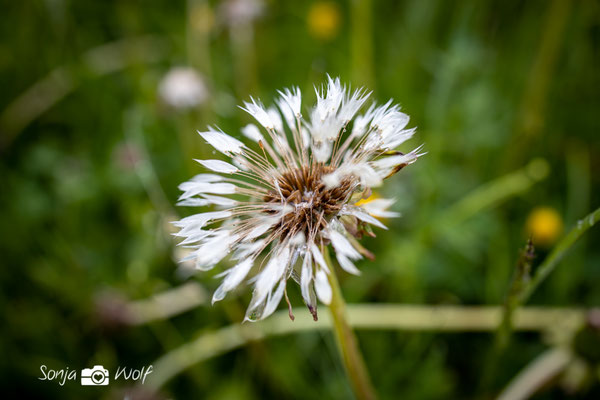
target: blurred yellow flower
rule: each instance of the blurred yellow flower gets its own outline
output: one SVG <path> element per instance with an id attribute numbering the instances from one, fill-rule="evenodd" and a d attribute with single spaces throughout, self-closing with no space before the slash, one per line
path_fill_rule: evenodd
<path id="1" fill-rule="evenodd" d="M 563 222 L 561 216 L 554 208 L 548 207 L 536 207 L 529 215 L 527 219 L 526 226 L 527 232 L 532 238 L 534 245 L 547 246 L 555 242 L 558 237 L 562 232 L 563 228 Z"/>
<path id="2" fill-rule="evenodd" d="M 308 28 L 311 35 L 317 39 L 326 40 L 330 40 L 337 36 L 341 22 L 341 14 L 339 6 L 337 3 L 330 1 L 320 1 L 312 4 L 307 17 Z"/>

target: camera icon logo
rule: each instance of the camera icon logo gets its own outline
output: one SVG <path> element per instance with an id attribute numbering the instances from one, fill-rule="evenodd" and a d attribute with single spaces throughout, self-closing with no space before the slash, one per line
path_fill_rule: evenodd
<path id="1" fill-rule="evenodd" d="M 81 371 L 81 385 L 86 386 L 101 386 L 109 384 L 109 373 L 107 369 L 100 365 L 96 365 L 92 368 L 86 368 Z"/>

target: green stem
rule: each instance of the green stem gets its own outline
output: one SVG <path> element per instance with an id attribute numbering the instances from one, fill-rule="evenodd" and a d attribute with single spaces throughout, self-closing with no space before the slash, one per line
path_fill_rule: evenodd
<path id="1" fill-rule="evenodd" d="M 582 219 L 578 221 L 576 225 L 559 243 L 545 260 L 537 269 L 529 284 L 524 289 L 519 297 L 519 304 L 525 303 L 536 289 L 555 268 L 567 253 L 575 242 L 590 228 L 600 219 L 600 207 L 595 210 Z"/>
<path id="2" fill-rule="evenodd" d="M 334 332 L 338 349 L 340 353 L 345 369 L 352 386 L 357 399 L 375 399 L 376 397 L 374 390 L 354 333 L 347 320 L 346 311 L 346 306 L 336 275 L 335 270 L 330 258 L 328 250 L 324 248 L 323 255 L 330 269 L 328 278 L 332 291 L 332 297 L 330 305 L 330 309 Z"/>
<path id="3" fill-rule="evenodd" d="M 448 208 L 437 218 L 431 219 L 436 222 L 434 227 L 440 227 L 440 219 L 442 222 L 442 228 L 446 225 L 455 225 L 483 211 L 494 207 L 500 204 L 507 199 L 525 192 L 530 189 L 533 185 L 544 179 L 549 175 L 550 169 L 548 162 L 544 159 L 536 158 L 530 162 L 524 167 L 483 184 L 473 190 Z"/>
<path id="4" fill-rule="evenodd" d="M 530 283 L 532 262 L 535 256 L 533 244 L 530 238 L 522 251 L 515 268 L 509 289 L 506 295 L 502 309 L 502 319 L 496 330 L 495 339 L 492 347 L 487 359 L 480 383 L 480 390 L 486 390 L 490 385 L 493 379 L 497 374 L 498 362 L 501 355 L 508 344 L 513 328 L 513 315 L 519 304 L 519 297 L 524 288 Z"/>
<path id="5" fill-rule="evenodd" d="M 573 2 L 566 0 L 556 0 L 548 2 L 548 8 L 545 13 L 543 26 L 541 30 L 540 40 L 532 66 L 527 78 L 520 109 L 513 135 L 508 145 L 511 151 L 504 160 L 505 167 L 518 164 L 525 158 L 530 149 L 534 147 L 543 129 L 547 113 L 545 112 L 547 101 L 549 97 L 548 93 L 552 87 L 557 68 L 556 67 L 561 55 L 561 47 L 564 42 L 564 35 L 571 12 Z"/>
<path id="6" fill-rule="evenodd" d="M 574 356 L 571 352 L 564 348 L 556 347 L 544 352 L 522 370 L 499 395 L 497 400 L 510 400 L 527 399 L 531 398 L 542 388 L 547 386 L 555 377 L 561 373 L 572 363 Z"/>
<path id="7" fill-rule="evenodd" d="M 528 276 L 523 276 L 517 271 L 516 276 L 513 280 L 505 305 L 502 321 L 499 328 L 499 332 L 501 340 L 498 344 L 501 350 L 507 343 L 512 330 L 512 318 L 514 311 L 520 306 L 525 303 L 536 289 L 555 268 L 575 242 L 590 228 L 600 219 L 600 207 L 579 221 L 576 225 L 558 244 L 539 267 L 536 270 L 532 278 L 529 281 Z M 518 265 L 522 265 L 520 261 Z"/>
<path id="8" fill-rule="evenodd" d="M 147 35 L 122 39 L 95 47 L 83 53 L 78 62 L 74 64 L 67 64 L 54 68 L 49 74 L 32 85 L 0 112 L 0 150 L 5 150 L 11 143 L 27 126 L 46 112 L 87 81 L 93 80 L 138 64 L 147 64 L 161 61 L 168 55 L 167 48 L 167 42 L 161 36 Z"/>
<path id="9" fill-rule="evenodd" d="M 519 298 L 524 289 L 529 283 L 531 278 L 530 274 L 533 260 L 535 256 L 533 244 L 530 238 L 522 252 L 517 264 L 508 293 L 506 297 L 503 309 L 503 317 L 502 322 L 497 332 L 495 348 L 502 349 L 506 346 L 512 330 L 512 323 L 514 311 L 519 305 Z"/>
<path id="10" fill-rule="evenodd" d="M 263 321 L 250 324 L 234 324 L 212 331 L 203 330 L 190 341 L 166 353 L 152 363 L 154 370 L 147 383 L 151 388 L 158 389 L 175 376 L 194 365 L 246 345 L 253 342 L 279 336 L 332 329 L 333 325 L 330 314 L 321 315 L 317 324 L 308 312 L 298 314 L 294 322 L 290 323 L 287 310 L 281 310 Z M 347 308 L 348 323 L 356 329 L 371 330 L 394 330 L 412 332 L 491 332 L 496 329 L 502 316 L 502 309 L 497 306 L 438 306 L 395 304 L 349 304 Z M 525 307 L 515 310 L 514 329 L 518 331 L 538 331 L 543 332 L 553 330 L 564 332 L 573 332 L 584 323 L 588 311 L 584 309 Z"/>
<path id="11" fill-rule="evenodd" d="M 373 10 L 372 0 L 353 0 L 351 3 L 351 16 L 352 30 L 351 28 L 352 71 L 353 81 L 359 85 L 375 89 L 375 78 L 373 62 L 374 58 L 373 39 L 373 15 L 372 8 Z"/>
<path id="12" fill-rule="evenodd" d="M 600 207 L 578 222 L 574 228 L 563 238 L 544 261 L 536 270 L 533 277 L 529 279 L 530 258 L 521 256 L 504 305 L 502 319 L 497 329 L 495 343 L 491 353 L 481 382 L 482 388 L 487 387 L 495 374 L 499 358 L 503 353 L 509 343 L 513 330 L 513 316 L 516 310 L 527 301 L 537 288 L 555 268 L 575 242 L 600 219 Z M 524 252 L 534 252 L 532 248 Z"/>

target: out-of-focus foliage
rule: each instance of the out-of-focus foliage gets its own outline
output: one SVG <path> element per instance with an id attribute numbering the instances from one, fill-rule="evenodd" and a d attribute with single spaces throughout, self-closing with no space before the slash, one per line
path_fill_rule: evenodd
<path id="1" fill-rule="evenodd" d="M 100 364 L 113 371 L 119 366 L 139 368 L 204 331 L 242 320 L 249 293 L 242 293 L 214 306 L 201 306 L 175 317 L 138 327 L 122 327 L 121 301 L 142 299 L 194 279 L 211 292 L 218 284 L 213 272 L 187 277 L 174 261 L 179 255 L 169 222 L 194 211 L 174 208 L 178 184 L 202 170 L 191 160 L 211 153 L 195 131 L 213 123 L 234 136 L 251 119 L 235 106 L 253 94 L 269 104 L 278 88 L 299 84 L 310 104 L 314 98 L 313 84 L 320 85 L 328 73 L 356 86 L 369 85 L 376 100 L 396 99 L 419 131 L 411 146 L 423 143 L 428 154 L 393 178 L 380 195 L 395 197 L 402 218 L 385 221 L 391 228 L 364 242 L 378 260 L 361 262 L 362 277 L 341 275 L 342 291 L 349 302 L 399 302 L 433 304 L 501 304 L 520 250 L 532 228 L 532 214 L 540 207 L 549 207 L 554 224 L 568 228 L 600 202 L 600 3 L 593 1 L 343 1 L 318 4 L 312 1 L 102 1 L 3 1 L 0 47 L 0 210 L 0 302 L 3 311 L 0 338 L 0 392 L 25 398 L 95 398 L 113 395 L 124 382 L 114 382 L 107 388 L 81 387 L 78 382 L 39 381 L 41 364 L 53 369 L 79 369 Z M 330 333 L 306 333 L 259 342 L 193 367 L 168 383 L 163 392 L 177 398 L 237 399 L 286 398 L 350 398 L 351 394 Z M 433 399 L 476 397 L 492 334 L 370 332 L 357 333 L 376 388 L 382 398 Z M 600 236 L 596 228 L 581 241 L 531 300 L 536 304 L 589 307 L 600 304 Z M 209 96 L 194 107 L 180 110 L 159 99 L 160 80 L 175 66 L 193 67 L 202 78 Z M 542 336 L 517 334 L 484 392 L 495 393 L 545 347 Z M 472 191 L 529 165 L 529 183 L 498 201 L 452 208 Z M 597 377 L 577 388 L 579 396 L 592 396 L 599 391 Z M 298 289 L 290 285 L 290 297 L 296 313 L 305 312 Z M 537 245 L 537 263 L 544 258 L 556 237 Z M 544 398 L 558 398 L 567 394 L 559 384 L 543 394 Z"/>

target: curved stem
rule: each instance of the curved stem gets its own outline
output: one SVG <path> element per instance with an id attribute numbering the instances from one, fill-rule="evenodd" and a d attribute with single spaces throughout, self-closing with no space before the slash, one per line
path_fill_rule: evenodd
<path id="1" fill-rule="evenodd" d="M 533 277 L 529 278 L 529 272 L 531 260 L 526 261 L 529 265 L 525 267 L 528 272 L 518 272 L 511 286 L 504 308 L 503 317 L 500 325 L 498 329 L 497 345 L 501 351 L 506 346 L 512 330 L 512 317 L 515 310 L 523 304 L 527 302 L 529 298 L 537 288 L 557 266 L 577 240 L 600 219 L 600 208 L 597 209 L 578 221 L 577 225 L 562 239 L 543 262 L 536 270 Z M 518 269 L 523 268 L 522 264 L 522 260 L 519 260 Z M 532 248 L 527 252 L 533 252 Z"/>
<path id="2" fill-rule="evenodd" d="M 551 380 L 564 371 L 573 360 L 574 356 L 569 350 L 559 347 L 548 349 L 539 356 L 522 370 L 498 396 L 497 400 L 524 400 L 532 397 L 543 387 L 548 384 Z"/>
<path id="3" fill-rule="evenodd" d="M 508 345 L 514 329 L 513 316 L 519 307 L 526 303 L 537 288 L 557 266 L 578 239 L 600 219 L 600 208 L 597 209 L 578 221 L 577 225 L 563 238 L 535 271 L 530 279 L 531 260 L 533 256 L 533 249 L 530 242 L 517 264 L 517 269 L 504 304 L 501 322 L 498 326 L 494 345 L 490 354 L 486 369 L 481 382 L 482 387 L 487 386 L 496 372 L 499 357 L 504 353 Z"/>
<path id="4" fill-rule="evenodd" d="M 578 221 L 576 226 L 561 240 L 544 261 L 537 269 L 529 284 L 521 293 L 519 297 L 519 304 L 525 303 L 536 289 L 555 268 L 571 248 L 574 243 L 589 229 L 600 219 L 600 208 L 597 209 Z"/>
<path id="5" fill-rule="evenodd" d="M 323 253 L 325 259 L 330 269 L 328 278 L 332 291 L 332 299 L 330 304 L 330 308 L 332 323 L 337 345 L 339 351 L 347 374 L 352 386 L 357 399 L 375 399 L 376 397 L 371 381 L 358 345 L 356 337 L 348 322 L 346 314 L 346 305 L 338 283 L 334 267 L 329 256 L 329 253 L 326 248 Z"/>
<path id="6" fill-rule="evenodd" d="M 154 371 L 148 378 L 148 385 L 157 390 L 172 378 L 193 365 L 256 341 L 278 336 L 330 329 L 333 325 L 329 314 L 321 315 L 317 324 L 309 313 L 299 313 L 293 323 L 289 322 L 288 310 L 277 312 L 266 320 L 250 324 L 233 324 L 214 331 L 203 332 L 194 339 L 168 352 L 152 363 Z M 437 306 L 394 304 L 349 304 L 347 308 L 348 324 L 357 329 L 444 332 L 490 332 L 497 328 L 503 310 L 497 306 Z M 572 332 L 585 322 L 586 309 L 526 307 L 515 310 L 514 329 L 520 331 L 545 331 L 551 329 Z"/>
<path id="7" fill-rule="evenodd" d="M 32 122 L 79 87 L 83 83 L 88 80 L 99 78 L 140 63 L 144 64 L 162 61 L 167 55 L 167 41 L 163 37 L 152 35 L 141 36 L 122 39 L 95 47 L 83 53 L 78 63 L 72 65 L 68 64 L 54 68 L 48 75 L 36 82 L 10 103 L 4 110 L 0 111 L 0 126 L 2 133 L 0 137 L 0 150 L 5 150 L 17 136 Z"/>

